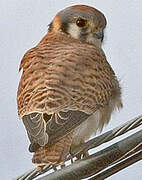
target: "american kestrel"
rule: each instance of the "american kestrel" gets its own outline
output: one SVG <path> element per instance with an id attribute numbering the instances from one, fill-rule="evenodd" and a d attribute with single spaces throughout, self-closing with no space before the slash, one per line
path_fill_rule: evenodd
<path id="1" fill-rule="evenodd" d="M 62 164 L 66 160 L 71 148 L 72 148 L 86 141 L 99 130 L 102 130 L 103 126 L 109 122 L 112 112 L 116 109 L 122 107 L 121 98 L 121 88 L 113 70 L 107 61 L 104 53 L 101 47 L 104 33 L 103 32 L 106 25 L 106 18 L 98 9 L 84 5 L 77 5 L 66 8 L 58 13 L 50 24 L 48 32 L 38 44 L 37 46 L 27 51 L 22 60 L 20 66 L 20 70 L 23 69 L 22 76 L 19 85 L 17 98 L 18 106 L 18 113 L 24 124 L 31 144 L 29 150 L 34 153 L 32 162 L 40 166 L 48 163 L 55 164 Z"/>

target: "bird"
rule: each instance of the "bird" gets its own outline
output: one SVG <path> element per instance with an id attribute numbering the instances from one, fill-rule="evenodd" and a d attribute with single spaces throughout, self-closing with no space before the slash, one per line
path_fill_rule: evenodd
<path id="1" fill-rule="evenodd" d="M 17 98 L 18 114 L 24 125 L 30 142 L 29 151 L 33 153 L 32 161 L 36 166 L 40 166 L 50 164 L 55 165 L 53 164 L 63 165 L 70 153 L 71 149 L 72 149 L 88 140 L 98 132 L 101 132 L 103 128 L 110 120 L 112 113 L 116 110 L 122 107 L 121 89 L 120 84 L 111 66 L 108 62 L 102 47 L 104 32 L 107 22 L 103 13 L 95 8 L 87 5 L 80 4 L 72 6 L 66 8 L 57 13 L 49 25 L 48 31 L 36 46 L 26 52 L 21 61 L 19 69 L 22 73 L 17 92 Z"/>

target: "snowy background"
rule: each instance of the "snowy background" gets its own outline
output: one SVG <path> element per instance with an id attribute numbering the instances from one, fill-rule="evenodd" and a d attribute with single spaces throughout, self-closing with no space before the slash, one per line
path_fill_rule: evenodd
<path id="1" fill-rule="evenodd" d="M 18 83 L 21 75 L 18 71 L 21 58 L 28 49 L 36 45 L 47 31 L 48 25 L 58 11 L 72 5 L 79 4 L 86 4 L 97 8 L 104 13 L 108 21 L 103 48 L 109 62 L 112 66 L 120 80 L 123 92 L 123 100 L 124 108 L 119 112 L 114 113 L 111 121 L 104 131 L 112 128 L 129 120 L 142 113 L 142 10 L 142 1 L 138 0 L 124 0 L 126 1 L 118 0 L 82 0 L 78 1 L 74 0 L 66 1 L 68 0 L 13 0 L 0 0 L 0 179 L 5 180 L 11 179 L 34 167 L 31 162 L 32 155 L 27 150 L 29 142 L 28 141 L 23 124 L 18 118 L 17 113 L 16 96 Z M 133 179 L 137 180 L 142 179 L 142 162 L 139 162 L 107 179 L 112 180 L 133 180 Z"/>

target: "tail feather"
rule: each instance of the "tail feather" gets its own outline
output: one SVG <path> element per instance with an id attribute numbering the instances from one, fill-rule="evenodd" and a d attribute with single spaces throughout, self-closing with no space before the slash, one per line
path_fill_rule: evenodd
<path id="1" fill-rule="evenodd" d="M 41 147 L 34 153 L 32 161 L 33 163 L 39 166 L 43 165 L 52 164 L 63 164 L 65 161 L 69 153 L 72 142 L 72 133 L 69 134 L 61 139 L 56 143 L 50 146 L 48 145 L 44 145 L 46 146 Z"/>

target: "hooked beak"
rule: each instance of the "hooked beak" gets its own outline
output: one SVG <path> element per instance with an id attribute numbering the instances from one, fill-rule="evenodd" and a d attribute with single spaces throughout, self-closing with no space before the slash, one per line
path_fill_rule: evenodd
<path id="1" fill-rule="evenodd" d="M 95 32 L 96 37 L 101 40 L 102 43 L 104 36 L 104 32 L 105 31 L 101 30 L 97 32 Z"/>

